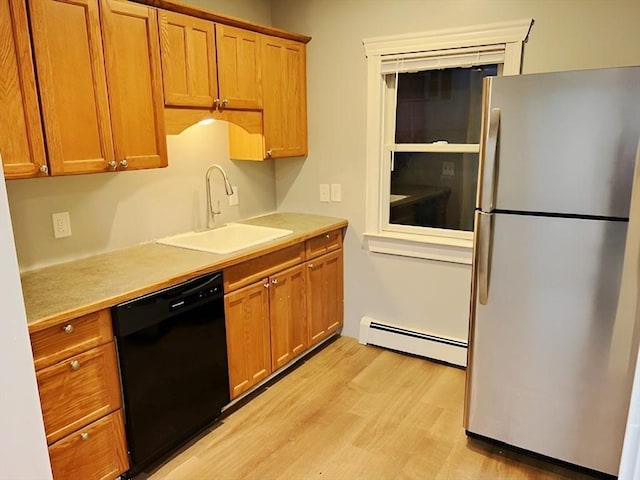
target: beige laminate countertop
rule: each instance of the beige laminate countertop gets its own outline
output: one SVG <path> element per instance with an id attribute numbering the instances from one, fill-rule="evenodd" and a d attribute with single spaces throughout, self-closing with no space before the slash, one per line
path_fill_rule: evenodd
<path id="1" fill-rule="evenodd" d="M 82 315 L 94 312 L 212 271 L 218 270 L 306 240 L 329 231 L 346 227 L 347 221 L 339 218 L 297 213 L 276 213 L 237 222 L 293 230 L 292 234 L 276 240 L 229 254 L 216 254 L 163 245 L 152 242 L 23 273 L 21 278 L 29 331 L 34 332 Z"/>

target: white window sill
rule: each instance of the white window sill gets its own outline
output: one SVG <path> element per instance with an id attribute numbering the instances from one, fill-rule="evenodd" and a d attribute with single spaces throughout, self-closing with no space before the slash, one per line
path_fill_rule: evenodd
<path id="1" fill-rule="evenodd" d="M 473 240 L 465 239 L 391 232 L 371 232 L 364 234 L 366 247 L 371 252 L 401 256 L 434 260 L 462 264 L 471 265 L 472 261 Z"/>

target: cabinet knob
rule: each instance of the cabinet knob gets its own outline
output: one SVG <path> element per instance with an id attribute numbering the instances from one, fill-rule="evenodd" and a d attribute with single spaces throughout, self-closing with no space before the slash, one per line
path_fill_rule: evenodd
<path id="1" fill-rule="evenodd" d="M 82 432 L 80 435 L 80 436 L 83 441 L 87 441 L 89 438 L 89 433 L 85 432 Z"/>
<path id="2" fill-rule="evenodd" d="M 272 157 L 273 151 L 272 153 L 272 149 L 270 149 L 266 151 L 267 158 L 268 156 L 269 158 Z"/>
<path id="3" fill-rule="evenodd" d="M 217 97 L 214 101 L 214 108 L 215 108 L 219 107 L 220 103 L 220 99 L 218 98 Z"/>
<path id="4" fill-rule="evenodd" d="M 108 161 L 107 166 L 112 170 L 116 170 L 117 166 L 117 162 L 114 160 L 113 160 L 109 162 Z"/>
<path id="5" fill-rule="evenodd" d="M 69 334 L 73 332 L 74 330 L 74 329 L 73 325 L 69 324 L 68 324 L 63 327 L 62 328 L 65 333 Z"/>
<path id="6" fill-rule="evenodd" d="M 275 285 L 278 284 L 278 279 L 273 279 L 271 283 Z"/>
<path id="7" fill-rule="evenodd" d="M 70 366 L 73 371 L 77 371 L 80 367 L 80 362 L 77 360 L 73 360 L 72 362 L 71 360 Z"/>
<path id="8" fill-rule="evenodd" d="M 327 233 L 325 236 L 326 239 L 329 239 L 330 237 L 329 233 L 328 235 Z"/>
<path id="9" fill-rule="evenodd" d="M 264 284 L 265 289 L 266 288 L 269 288 L 270 285 L 268 281 Z"/>
<path id="10" fill-rule="evenodd" d="M 128 161 L 126 159 L 122 159 L 124 160 L 120 161 L 120 166 L 124 169 L 126 169 L 128 166 Z"/>
<path id="11" fill-rule="evenodd" d="M 48 166 L 46 165 L 41 165 L 39 168 L 39 172 L 44 174 L 48 174 Z"/>
<path id="12" fill-rule="evenodd" d="M 225 98 L 221 102 L 222 107 L 225 107 L 229 104 L 229 100 Z"/>
<path id="13" fill-rule="evenodd" d="M 315 264 L 312 263 L 308 264 L 308 268 L 311 269 L 315 268 L 314 267 L 314 265 Z"/>

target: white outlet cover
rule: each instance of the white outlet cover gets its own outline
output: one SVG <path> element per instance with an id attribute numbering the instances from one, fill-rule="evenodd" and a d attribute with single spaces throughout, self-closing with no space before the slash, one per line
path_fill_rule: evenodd
<path id="1" fill-rule="evenodd" d="M 52 213 L 52 221 L 54 236 L 56 238 L 63 238 L 68 237 L 72 235 L 71 229 L 69 212 L 61 212 L 57 213 Z"/>
<path id="2" fill-rule="evenodd" d="M 228 197 L 229 199 L 229 206 L 235 206 L 239 205 L 239 198 L 238 187 L 234 185 L 232 187 L 234 193 Z"/>
<path id="3" fill-rule="evenodd" d="M 330 189 L 329 184 L 320 184 L 319 188 L 320 190 L 320 202 L 330 202 Z"/>
<path id="4" fill-rule="evenodd" d="M 331 201 L 334 202 L 341 202 L 341 184 L 331 184 Z"/>

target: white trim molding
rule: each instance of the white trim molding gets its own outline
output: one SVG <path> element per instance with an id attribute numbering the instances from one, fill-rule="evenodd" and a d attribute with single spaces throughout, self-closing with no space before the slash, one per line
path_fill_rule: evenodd
<path id="1" fill-rule="evenodd" d="M 460 232 L 452 231 L 450 237 L 437 235 L 396 232 L 390 232 L 383 229 L 385 222 L 382 217 L 385 210 L 383 194 L 388 186 L 384 185 L 383 172 L 385 88 L 384 74 L 386 62 L 418 62 L 422 53 L 423 58 L 440 56 L 449 58 L 459 52 L 466 58 L 474 47 L 480 56 L 484 52 L 503 56 L 502 75 L 516 75 L 520 73 L 523 47 L 533 24 L 533 18 L 515 21 L 496 23 L 385 37 L 363 39 L 367 64 L 366 194 L 366 224 L 365 245 L 373 252 L 430 259 L 458 263 L 471 264 L 473 239 L 460 239 Z M 449 151 L 453 146 L 436 146 L 443 151 Z"/>

